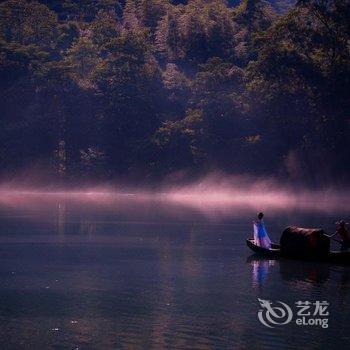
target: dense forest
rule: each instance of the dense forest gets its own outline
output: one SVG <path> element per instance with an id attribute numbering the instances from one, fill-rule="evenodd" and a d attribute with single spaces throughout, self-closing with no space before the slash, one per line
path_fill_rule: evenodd
<path id="1" fill-rule="evenodd" d="M 294 1 L 230 0 L 173 0 L 45 0 L 39 1 L 9 0 L 0 2 L 0 174 L 10 177 L 32 168 L 44 169 L 60 181 L 104 180 L 122 177 L 131 181 L 157 181 L 177 173 L 178 179 L 193 178 L 217 170 L 231 174 L 249 174 L 275 177 L 309 184 L 344 183 L 349 179 L 350 75 L 350 0 L 304 0 Z"/>

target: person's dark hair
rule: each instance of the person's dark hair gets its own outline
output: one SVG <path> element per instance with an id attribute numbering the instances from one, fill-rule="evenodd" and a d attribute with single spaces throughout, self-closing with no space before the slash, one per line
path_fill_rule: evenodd
<path id="1" fill-rule="evenodd" d="M 258 215 L 258 219 L 261 220 L 264 216 L 265 215 L 261 212 L 259 212 Z"/>

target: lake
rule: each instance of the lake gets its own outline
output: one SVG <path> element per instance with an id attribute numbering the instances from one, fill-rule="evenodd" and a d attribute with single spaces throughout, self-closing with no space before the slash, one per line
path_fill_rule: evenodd
<path id="1" fill-rule="evenodd" d="M 123 195 L 94 200 L 91 196 L 64 196 L 63 195 L 27 194 L 8 195 L 0 201 L 0 349 L 283 349 L 329 349 L 349 347 L 350 337 L 350 267 L 321 263 L 286 260 L 263 260 L 254 258 L 244 243 L 252 230 L 252 221 L 259 207 L 241 205 L 225 206 L 205 203 L 186 205 L 159 197 Z M 334 223 L 341 215 L 348 219 L 349 209 L 342 207 L 329 210 L 296 205 L 288 208 L 264 207 L 267 228 L 273 241 L 278 241 L 282 229 L 289 224 L 322 227 L 331 233 L 334 229 Z M 273 329 L 263 324 L 258 317 L 259 310 L 263 310 L 257 298 L 272 301 L 278 306 L 280 301 L 289 306 L 293 313 L 293 320 L 285 324 L 272 324 Z M 310 310 L 315 311 L 315 303 L 325 301 L 330 304 L 326 308 L 328 328 L 317 325 L 296 325 L 297 301 L 311 302 Z"/>

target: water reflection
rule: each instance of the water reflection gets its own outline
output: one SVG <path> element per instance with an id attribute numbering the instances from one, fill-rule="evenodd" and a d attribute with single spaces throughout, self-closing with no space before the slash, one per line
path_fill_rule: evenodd
<path id="1" fill-rule="evenodd" d="M 306 261 L 292 261 L 285 259 L 281 259 L 279 262 L 279 270 L 282 278 L 287 282 L 300 281 L 306 282 L 311 284 L 318 283 L 325 283 L 330 277 L 330 272 L 333 266 L 325 263 Z"/>
<path id="2" fill-rule="evenodd" d="M 320 262 L 304 261 L 292 260 L 281 258 L 273 260 L 253 254 L 246 260 L 252 265 L 252 280 L 254 284 L 261 285 L 264 281 L 269 273 L 270 267 L 275 267 L 279 272 L 282 279 L 287 282 L 304 282 L 312 284 L 317 283 L 324 283 L 330 278 L 330 271 L 336 266 Z M 344 283 L 348 283 L 348 279 L 344 279 Z"/>
<path id="3" fill-rule="evenodd" d="M 346 298 L 349 294 L 350 288 L 350 269 L 340 268 L 336 269 L 338 270 L 334 270 L 340 274 L 337 291 L 338 289 L 338 299 L 340 304 L 344 306 L 346 305 Z"/>
<path id="4" fill-rule="evenodd" d="M 64 202 L 58 202 L 57 205 L 57 231 L 60 236 L 64 235 L 65 234 L 66 218 L 66 214 L 67 210 L 66 205 Z"/>
<path id="5" fill-rule="evenodd" d="M 43 202 L 38 207 L 38 198 L 32 202 L 27 200 L 12 209 L 5 205 L 0 208 L 0 348 L 22 348 L 24 343 L 33 348 L 85 348 L 89 349 L 132 348 L 137 349 L 148 348 L 215 349 L 292 348 L 290 327 L 275 334 L 257 324 L 257 296 L 268 299 L 291 298 L 333 300 L 332 314 L 343 323 L 342 328 L 348 333 L 340 333 L 340 328 L 328 330 L 332 337 L 322 338 L 317 329 L 310 329 L 292 343 L 300 347 L 307 343 L 313 348 L 332 345 L 334 338 L 339 345 L 347 343 L 342 334 L 350 334 L 346 319 L 345 306 L 349 304 L 349 269 L 328 265 L 306 264 L 302 262 L 282 260 L 266 260 L 252 256 L 245 264 L 249 252 L 244 242 L 251 229 L 252 209 L 243 208 L 224 217 L 204 216 L 202 212 L 178 205 L 152 200 L 139 201 L 131 199 L 124 201 L 109 201 L 94 203 L 63 199 Z M 275 214 L 269 212 L 269 226 L 272 238 L 276 239 L 282 227 L 292 218 L 299 223 L 315 222 L 324 225 L 331 219 L 324 215 L 293 215 L 289 212 Z"/>
<path id="6" fill-rule="evenodd" d="M 257 286 L 261 288 L 263 283 L 266 279 L 268 275 L 269 271 L 269 269 L 275 265 L 275 261 L 274 260 L 266 259 L 260 257 L 256 255 L 252 255 L 246 260 L 251 264 L 252 268 L 252 278 L 253 286 L 255 287 Z"/>

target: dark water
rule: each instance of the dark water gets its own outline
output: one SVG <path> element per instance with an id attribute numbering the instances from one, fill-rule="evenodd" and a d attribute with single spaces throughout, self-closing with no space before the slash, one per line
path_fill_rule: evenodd
<path id="1" fill-rule="evenodd" d="M 52 200 L 37 205 L 40 198 L 15 205 L 1 205 L 0 213 L 0 349 L 283 349 L 322 349 L 347 348 L 350 340 L 350 268 L 328 264 L 282 260 L 272 261 L 254 259 L 245 245 L 245 239 L 251 230 L 252 210 L 233 210 L 231 215 L 203 215 L 200 211 L 164 203 L 92 204 L 86 205 L 76 202 Z M 257 315 L 260 308 L 258 298 L 285 302 L 295 311 L 295 301 L 329 301 L 328 329 L 317 326 L 298 326 L 294 323 L 268 328 L 259 322 Z M 304 213 L 289 210 L 267 214 L 266 220 L 271 237 L 278 241 L 280 229 L 289 224 L 321 226 L 330 231 L 337 216 L 333 213 Z"/>

